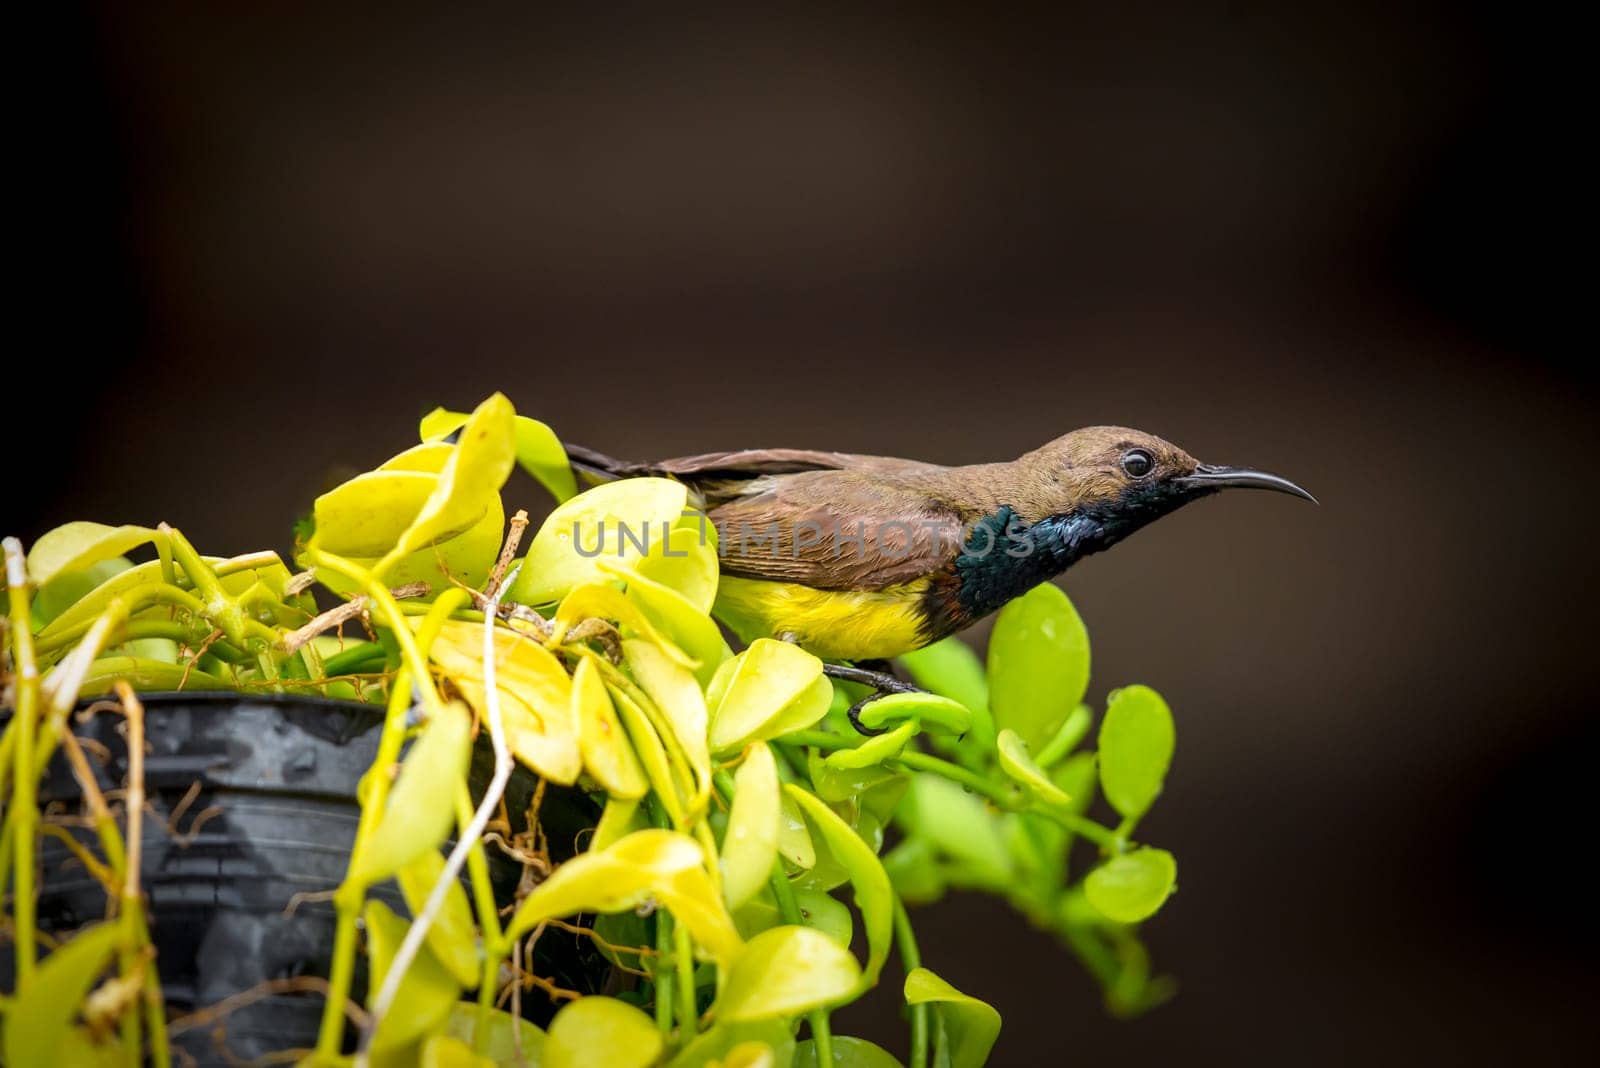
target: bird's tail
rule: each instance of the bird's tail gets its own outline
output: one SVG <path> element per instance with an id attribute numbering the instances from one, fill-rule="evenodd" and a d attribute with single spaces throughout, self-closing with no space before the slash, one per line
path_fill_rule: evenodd
<path id="1" fill-rule="evenodd" d="M 648 465 L 621 460 L 577 444 L 563 443 L 569 461 L 574 471 L 592 484 L 596 485 L 618 479 L 657 473 Z"/>

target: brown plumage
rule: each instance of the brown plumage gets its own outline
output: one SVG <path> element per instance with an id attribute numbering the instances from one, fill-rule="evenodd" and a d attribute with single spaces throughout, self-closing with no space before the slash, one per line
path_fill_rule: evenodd
<path id="1" fill-rule="evenodd" d="M 815 609 L 797 609 L 795 588 L 887 597 L 885 609 L 917 615 L 914 637 L 902 633 L 874 642 L 870 655 L 890 655 L 878 647 L 922 644 L 968 624 L 1085 555 L 1107 547 L 1146 523 L 1205 493 L 1230 485 L 1277 489 L 1309 496 L 1286 481 L 1260 472 L 1206 467 L 1177 446 L 1145 433 L 1122 427 L 1093 427 L 1071 432 L 1012 461 L 951 467 L 887 457 L 792 449 L 712 453 L 645 464 L 623 463 L 579 447 L 568 447 L 576 466 L 604 477 L 667 476 L 686 482 L 719 531 L 723 575 L 739 598 L 740 631 L 783 633 L 788 612 L 803 643 L 835 652 L 851 643 L 816 637 Z M 840 600 L 841 615 L 868 610 L 876 600 Z M 752 611 L 751 602 L 764 604 L 770 591 L 772 606 Z M 774 584 L 769 592 L 748 583 Z"/>

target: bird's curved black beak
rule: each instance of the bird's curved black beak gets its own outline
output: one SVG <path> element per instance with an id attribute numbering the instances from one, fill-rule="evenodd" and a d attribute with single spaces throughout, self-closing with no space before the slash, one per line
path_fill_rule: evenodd
<path id="1" fill-rule="evenodd" d="M 1255 488 L 1285 493 L 1318 503 L 1315 497 L 1307 491 L 1289 480 L 1273 474 L 1248 468 L 1198 464 L 1191 475 L 1181 477 L 1173 480 L 1179 487 L 1193 492 L 1204 493 L 1227 488 Z"/>

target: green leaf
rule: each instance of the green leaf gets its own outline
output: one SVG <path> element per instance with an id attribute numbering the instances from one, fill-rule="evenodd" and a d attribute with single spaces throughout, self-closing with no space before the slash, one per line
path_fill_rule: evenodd
<path id="1" fill-rule="evenodd" d="M 485 1054 L 491 1061 L 501 1065 L 516 1065 L 516 1033 L 514 1027 L 520 1030 L 523 1062 L 530 1068 L 541 1068 L 545 1032 L 535 1025 L 501 1010 L 490 1008 L 487 1012 L 488 1039 Z M 458 1002 L 453 1007 L 441 1033 L 472 1045 L 474 1040 L 481 1013 L 477 1006 Z"/>
<path id="2" fill-rule="evenodd" d="M 1051 583 L 1044 583 L 1006 605 L 999 614 L 990 641 L 988 656 L 990 699 L 996 727 L 1014 729 L 1034 752 L 1044 748 L 1084 696 L 1089 678 L 1090 656 L 1086 627 L 1065 594 Z"/>
<path id="3" fill-rule="evenodd" d="M 374 1049 L 394 1049 L 414 1042 L 444 1023 L 461 992 L 461 986 L 424 944 L 401 979 L 399 989 L 389 1011 L 380 1022 L 372 1043 Z M 371 965 L 368 998 L 369 1005 L 383 985 L 396 954 L 410 926 L 378 899 L 368 899 L 363 914 Z"/>
<path id="4" fill-rule="evenodd" d="M 522 604 L 541 605 L 555 603 L 577 585 L 603 579 L 602 561 L 631 571 L 652 544 L 679 521 L 688 499 L 685 485 L 663 478 L 635 478 L 611 482 L 583 492 L 554 509 L 533 540 L 517 579 L 508 592 L 508 598 Z"/>
<path id="5" fill-rule="evenodd" d="M 809 832 L 804 814 L 791 795 L 786 792 L 780 797 L 780 819 L 778 849 L 786 864 L 801 871 L 813 869 L 817 862 L 817 852 Z"/>
<path id="6" fill-rule="evenodd" d="M 1050 742 L 1037 754 L 1036 763 L 1043 768 L 1052 768 L 1076 748 L 1086 735 L 1093 723 L 1093 711 L 1085 704 L 1079 704 L 1068 716 Z"/>
<path id="7" fill-rule="evenodd" d="M 636 1007 L 610 997 L 588 996 L 569 1002 L 560 1009 L 551 1021 L 543 1052 L 543 1068 L 647 1068 L 654 1063 L 664 1048 L 664 1038 L 650 1017 Z"/>
<path id="8" fill-rule="evenodd" d="M 1147 686 L 1135 685 L 1113 692 L 1098 737 L 1101 785 L 1106 798 L 1121 815 L 1136 819 L 1147 811 L 1160 792 L 1173 755 L 1175 743 L 1175 731 L 1171 713 L 1163 699 Z"/>
<path id="9" fill-rule="evenodd" d="M 973 714 L 966 706 L 954 700 L 930 693 L 888 694 L 873 700 L 861 708 L 860 719 L 867 727 L 880 728 L 893 723 L 914 719 L 920 721 L 924 730 L 937 731 L 958 737 L 966 734 L 973 723 Z"/>
<path id="10" fill-rule="evenodd" d="M 508 938 L 527 933 L 546 919 L 586 912 L 616 912 L 632 909 L 653 898 L 689 930 L 695 942 L 724 966 L 738 954 L 743 944 L 704 865 L 705 858 L 699 845 L 684 834 L 662 829 L 649 829 L 629 834 L 607 848 L 578 855 L 560 866 L 521 902 L 508 929 Z"/>
<path id="11" fill-rule="evenodd" d="M 117 947 L 120 930 L 117 924 L 103 923 L 82 930 L 41 962 L 30 983 L 18 994 L 6 1013 L 4 1035 L 5 1062 L 14 1066 L 47 1066 L 65 1063 L 59 1056 L 78 1008 Z"/>
<path id="12" fill-rule="evenodd" d="M 572 679 L 571 695 L 572 715 L 578 724 L 580 749 L 586 769 L 610 796 L 627 799 L 641 799 L 649 789 L 644 772 L 618 717 L 604 682 L 592 658 L 581 657 Z"/>
<path id="13" fill-rule="evenodd" d="M 1003 844 L 997 819 L 981 800 L 947 779 L 931 774 L 919 774 L 913 778 L 906 800 L 896 817 L 915 834 L 929 840 L 943 853 L 957 859 L 963 884 L 995 888 L 1005 888 L 1014 875 L 1011 859 Z"/>
<path id="14" fill-rule="evenodd" d="M 1089 903 L 1101 914 L 1119 923 L 1137 923 L 1155 914 L 1173 891 L 1176 879 L 1176 861 L 1170 852 L 1144 846 L 1132 852 L 1113 857 L 1090 872 L 1085 881 L 1084 888 Z"/>
<path id="15" fill-rule="evenodd" d="M 32 545 L 27 555 L 26 564 L 29 581 L 38 587 L 43 587 L 57 577 L 88 569 L 98 563 L 123 556 L 130 550 L 159 538 L 165 544 L 165 535 L 153 529 L 134 525 L 113 526 L 87 521 L 76 521 L 59 526 L 40 536 Z"/>
<path id="16" fill-rule="evenodd" d="M 743 763 L 735 774 L 735 790 L 720 856 L 724 898 L 730 911 L 738 908 L 757 894 L 769 881 L 777 854 L 780 807 L 779 780 L 775 761 L 766 743 L 756 742 L 749 747 Z"/>
<path id="17" fill-rule="evenodd" d="M 32 601 L 31 614 L 34 632 L 40 631 L 73 605 L 110 579 L 132 568 L 133 564 L 123 556 L 100 561 L 84 569 L 61 573 L 38 589 Z"/>
<path id="18" fill-rule="evenodd" d="M 740 1021 L 795 1017 L 815 1009 L 848 1001 L 862 989 L 862 972 L 854 957 L 829 936 L 812 928 L 791 925 L 774 928 L 754 937 L 732 964 L 714 1010 L 719 1020 Z"/>
<path id="19" fill-rule="evenodd" d="M 426 935 L 426 945 L 462 987 L 475 987 L 480 977 L 480 964 L 477 929 L 464 892 L 459 882 L 452 882 L 440 910 Z M 396 878 L 407 906 L 413 916 L 419 915 L 444 869 L 444 859 L 438 851 L 429 850 L 396 871 Z"/>
<path id="20" fill-rule="evenodd" d="M 834 1035 L 832 1039 L 832 1068 L 902 1068 L 901 1063 L 892 1055 L 877 1045 L 867 1040 L 848 1036 Z M 814 1039 L 797 1044 L 791 1068 L 819 1068 Z"/>
<path id="21" fill-rule="evenodd" d="M 566 502 L 578 493 L 570 462 L 561 443 L 553 430 L 541 421 L 518 415 L 515 422 L 516 460 L 519 465 L 549 491 L 557 502 Z"/>
<path id="22" fill-rule="evenodd" d="M 1001 1027 L 1001 1017 L 995 1009 L 986 1003 L 963 993 L 926 968 L 915 968 L 907 975 L 904 990 L 907 1003 L 913 1005 L 930 1003 L 936 1005 L 940 1022 L 940 1046 L 948 1050 L 948 1062 L 951 1068 L 980 1068 L 987 1060 Z"/>
<path id="23" fill-rule="evenodd" d="M 1016 732 L 1008 728 L 999 732 L 997 743 L 999 762 L 1003 771 L 1040 800 L 1050 805 L 1063 806 L 1070 804 L 1071 798 L 1064 792 L 1034 763 L 1026 744 Z"/>
<path id="24" fill-rule="evenodd" d="M 713 753 L 725 753 L 743 748 L 752 740 L 772 738 L 816 724 L 826 712 L 832 697 L 832 686 L 822 672 L 822 661 L 791 643 L 762 638 L 755 641 L 722 670 L 729 672 L 711 716 L 710 743 Z"/>
<path id="25" fill-rule="evenodd" d="M 824 761 L 827 767 L 840 770 L 859 770 L 878 766 L 897 757 L 920 731 L 920 720 L 909 719 L 899 723 L 894 729 L 873 737 L 853 748 L 840 749 L 828 754 Z"/>
<path id="26" fill-rule="evenodd" d="M 607 800 L 590 842 L 590 850 L 602 850 L 633 831 L 643 829 L 647 826 L 638 800 L 629 800 L 612 797 Z"/>
<path id="27" fill-rule="evenodd" d="M 453 701 L 433 714 L 403 762 L 381 818 L 369 839 L 358 845 L 347 878 L 357 885 L 367 886 L 386 878 L 427 852 L 437 851 L 455 822 L 452 800 L 466 776 L 471 744 L 471 716 L 465 705 Z"/>
<path id="28" fill-rule="evenodd" d="M 907 668 L 915 682 L 926 690 L 960 702 L 976 715 L 986 716 L 989 705 L 989 686 L 983 663 L 972 649 L 959 638 L 953 636 L 901 656 L 899 660 Z"/>
<path id="29" fill-rule="evenodd" d="M 868 943 L 868 958 L 859 989 L 863 991 L 875 984 L 891 948 L 893 917 L 893 893 L 890 881 L 878 856 L 840 816 L 813 795 L 793 784 L 786 784 L 784 791 L 804 812 L 833 855 L 847 870 L 854 893 L 855 905 L 862 915 Z"/>
<path id="30" fill-rule="evenodd" d="M 142 692 L 231 690 L 237 688 L 235 684 L 197 669 L 186 670 L 186 666 L 163 661 L 127 656 L 107 656 L 92 662 L 77 691 L 79 697 L 96 696 L 110 692 L 115 682 L 125 678 L 135 690 Z"/>
<path id="31" fill-rule="evenodd" d="M 906 904 L 927 904 L 938 900 L 945 892 L 945 884 L 934 846 L 927 837 L 917 836 L 904 839 L 882 859 L 896 892 Z"/>
<path id="32" fill-rule="evenodd" d="M 479 405 L 462 429 L 457 443 L 438 475 L 431 493 L 392 547 L 388 547 L 372 572 L 381 577 L 397 559 L 474 526 L 481 518 L 510 474 L 515 455 L 514 408 L 504 395 L 496 392 Z M 324 536 L 319 522 L 318 537 Z"/>

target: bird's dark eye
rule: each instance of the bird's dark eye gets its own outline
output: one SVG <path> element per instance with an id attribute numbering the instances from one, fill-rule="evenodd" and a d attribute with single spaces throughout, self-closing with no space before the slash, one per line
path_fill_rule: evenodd
<path id="1" fill-rule="evenodd" d="M 1145 449 L 1133 448 L 1122 455 L 1121 464 L 1123 470 L 1130 478 L 1140 478 L 1148 474 L 1154 468 L 1154 463 L 1150 454 Z"/>

